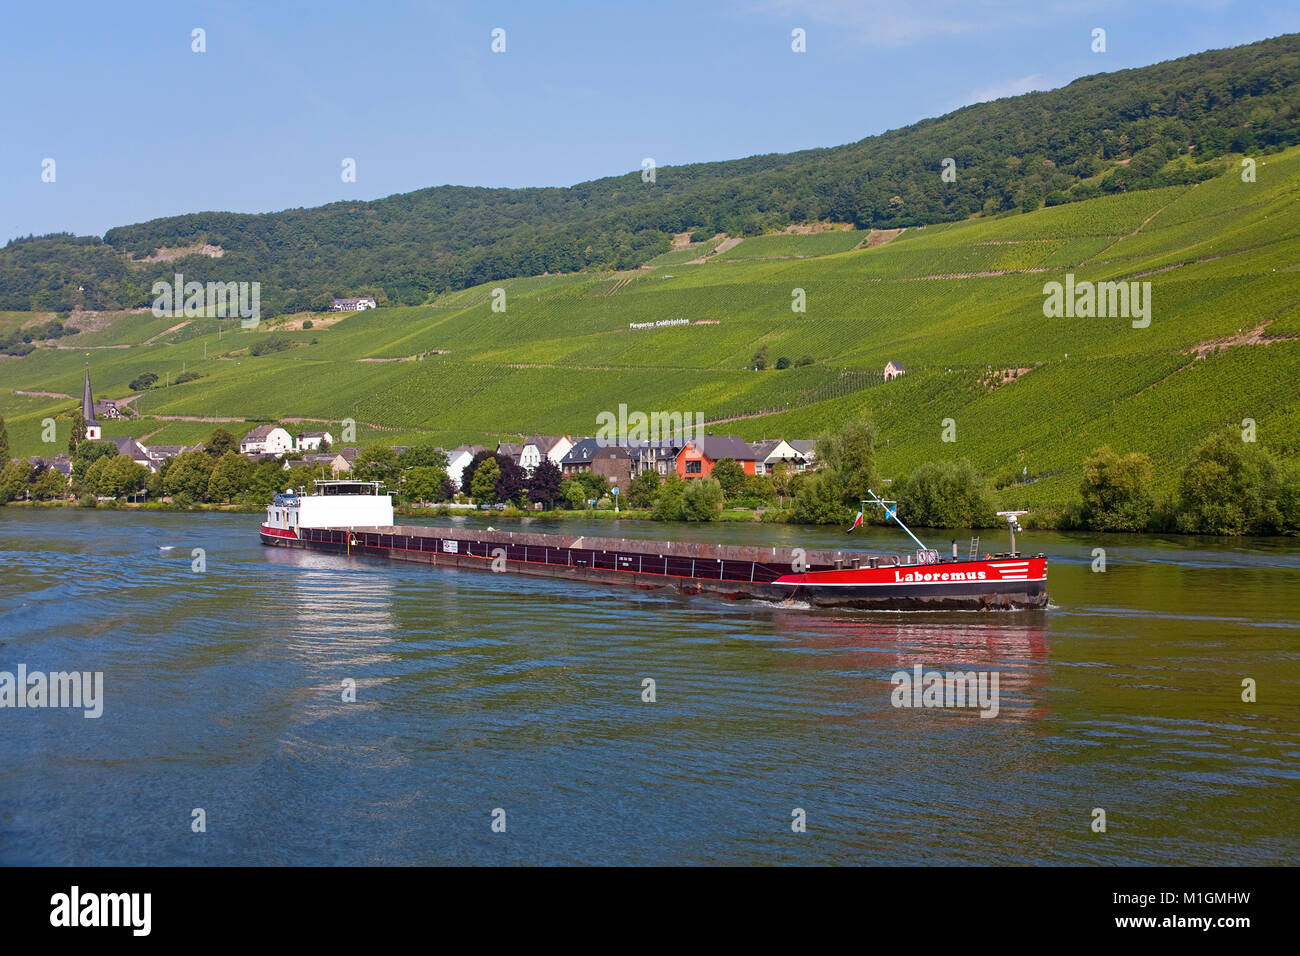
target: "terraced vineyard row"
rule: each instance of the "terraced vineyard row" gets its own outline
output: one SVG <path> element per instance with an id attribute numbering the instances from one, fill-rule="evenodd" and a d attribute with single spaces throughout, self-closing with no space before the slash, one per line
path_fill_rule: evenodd
<path id="1" fill-rule="evenodd" d="M 867 239 L 867 233 L 863 231 L 847 230 L 802 235 L 798 234 L 753 237 L 744 239 L 738 245 L 717 256 L 722 261 L 737 261 L 830 255 L 851 250 Z"/>

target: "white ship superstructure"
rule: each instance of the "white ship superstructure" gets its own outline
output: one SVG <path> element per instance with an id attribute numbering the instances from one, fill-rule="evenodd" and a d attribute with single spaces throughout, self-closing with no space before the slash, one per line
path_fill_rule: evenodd
<path id="1" fill-rule="evenodd" d="M 309 495 L 290 489 L 277 495 L 268 507 L 263 532 L 274 536 L 297 538 L 299 528 L 346 528 L 392 526 L 394 515 L 391 495 L 383 493 L 381 482 L 349 481 L 317 481 L 315 494 Z"/>

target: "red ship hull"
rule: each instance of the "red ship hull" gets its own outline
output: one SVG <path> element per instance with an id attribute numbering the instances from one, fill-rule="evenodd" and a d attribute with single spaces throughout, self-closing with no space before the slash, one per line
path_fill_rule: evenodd
<path id="1" fill-rule="evenodd" d="M 671 588 L 686 593 L 715 593 L 729 598 L 877 610 L 1038 609 L 1047 607 L 1047 560 L 1044 556 L 1000 555 L 974 560 L 945 560 L 917 565 L 899 556 L 651 541 L 419 527 L 353 529 L 276 528 L 263 524 L 260 537 L 266 545 L 420 562 L 440 566 L 574 579 L 648 589 Z"/>
<path id="2" fill-rule="evenodd" d="M 905 609 L 979 606 L 983 608 L 996 607 L 1029 608 L 1047 606 L 1047 559 L 1042 556 L 1008 556 L 981 560 L 947 561 L 942 563 L 793 573 L 777 579 L 776 584 L 788 586 L 812 604 Z"/>

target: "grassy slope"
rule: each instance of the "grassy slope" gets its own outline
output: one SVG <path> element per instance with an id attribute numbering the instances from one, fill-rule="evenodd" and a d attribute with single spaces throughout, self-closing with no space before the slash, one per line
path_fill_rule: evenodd
<path id="1" fill-rule="evenodd" d="M 200 319 L 165 335 L 179 320 L 132 314 L 67 340 L 76 350 L 41 349 L 24 359 L 0 358 L 0 403 L 15 454 L 40 454 L 40 419 L 68 411 L 69 401 L 12 395 L 13 388 L 80 393 L 82 363 L 90 358 L 97 396 L 121 397 L 139 372 L 200 371 L 202 380 L 148 393 L 138 401 L 145 415 L 356 418 L 361 440 L 380 435 L 394 444 L 423 436 L 447 445 L 533 431 L 591 434 L 600 410 L 699 411 L 711 419 L 789 409 L 716 427 L 746 437 L 810 437 L 858 413 L 880 424 L 886 474 L 901 474 L 925 460 L 964 455 L 988 472 L 1025 466 L 1042 480 L 1005 491 L 1007 504 L 1059 504 L 1074 495 L 1085 453 L 1103 443 L 1153 454 L 1162 490 L 1171 487 L 1186 451 L 1214 427 L 1255 418 L 1261 442 L 1294 451 L 1300 418 L 1300 338 L 1238 348 L 1195 362 L 1188 347 L 1270 322 L 1268 333 L 1300 333 L 1297 252 L 1300 247 L 1300 148 L 1260 160 L 1257 183 L 1243 183 L 1233 169 L 1207 183 L 1101 198 L 1024 215 L 908 230 L 889 245 L 855 250 L 864 233 L 760 237 L 693 267 L 676 255 L 655 269 L 510 280 L 446 295 L 429 306 L 376 310 L 305 332 L 286 332 L 296 348 L 255 358 L 243 351 L 262 334 L 227 328 L 218 343 L 214 320 Z M 1153 322 L 1142 330 L 1121 319 L 1048 319 L 1042 315 L 1042 284 L 1068 271 L 1081 280 L 1141 278 L 1152 283 Z M 108 435 L 151 433 L 156 443 L 193 442 L 214 427 L 208 423 L 147 421 L 109 426 Z M 757 373 L 744 368 L 760 343 L 773 357 L 812 355 L 812 367 Z M 910 368 L 907 378 L 885 385 L 843 375 L 843 369 L 877 370 L 892 358 Z M 977 380 L 987 368 L 1032 368 L 1019 380 L 992 390 Z M 627 324 L 677 318 L 717 320 L 717 324 L 630 331 Z M 807 313 L 795 315 L 789 306 L 793 288 L 807 291 Z M 939 440 L 945 417 L 958 423 L 955 445 Z M 493 287 L 506 290 L 506 313 L 491 311 Z M 432 352 L 419 361 L 360 362 L 360 358 L 398 358 Z M 21 319 L 0 314 L 0 328 Z"/>

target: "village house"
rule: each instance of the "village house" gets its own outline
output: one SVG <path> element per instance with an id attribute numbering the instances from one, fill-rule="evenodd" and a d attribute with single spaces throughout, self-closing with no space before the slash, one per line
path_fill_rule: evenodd
<path id="1" fill-rule="evenodd" d="M 314 465 L 325 465 L 334 476 L 350 473 L 352 465 L 350 460 L 343 455 L 332 452 L 305 456 L 308 463 Z"/>
<path id="2" fill-rule="evenodd" d="M 309 454 L 299 459 L 293 460 L 286 459 L 283 466 L 283 470 L 299 467 L 308 467 L 322 470 L 334 476 L 349 473 L 351 469 L 351 462 L 341 454 L 332 452 L 327 453 Z"/>
<path id="3" fill-rule="evenodd" d="M 907 373 L 906 369 L 900 364 L 894 361 L 889 361 L 884 367 L 884 377 L 885 381 L 890 381 Z"/>
<path id="4" fill-rule="evenodd" d="M 546 456 L 541 448 L 542 441 L 538 439 L 530 439 L 521 446 L 518 462 L 530 475 Z"/>
<path id="5" fill-rule="evenodd" d="M 148 451 L 141 443 L 130 437 L 107 439 L 115 445 L 119 456 L 125 455 L 137 464 L 147 468 L 151 471 L 158 470 L 150 456 Z"/>
<path id="6" fill-rule="evenodd" d="M 717 462 L 729 457 L 735 460 L 749 476 L 755 474 L 756 463 L 755 454 L 751 446 L 739 438 L 731 436 L 709 436 L 699 439 L 693 439 L 685 445 L 676 457 L 676 472 L 685 479 L 696 479 L 710 476 Z"/>
<path id="7" fill-rule="evenodd" d="M 323 443 L 332 447 L 334 439 L 330 432 L 322 432 L 300 433 L 295 436 L 294 449 L 299 452 L 310 451 L 318 451 Z"/>
<path id="8" fill-rule="evenodd" d="M 673 469 L 680 446 L 675 444 L 630 441 L 612 445 L 595 438 L 580 438 L 559 464 L 565 476 L 590 472 L 603 475 L 621 488 L 628 482 L 647 471 L 654 471 L 664 477 Z"/>
<path id="9" fill-rule="evenodd" d="M 480 445 L 461 445 L 447 452 L 448 462 L 446 470 L 450 479 L 455 482 L 459 489 L 462 485 L 464 468 L 469 464 L 477 453 L 486 450 Z"/>
<path id="10" fill-rule="evenodd" d="M 679 442 L 628 442 L 627 446 L 632 455 L 633 477 L 636 477 L 648 471 L 654 471 L 662 478 L 675 469 L 676 459 L 683 444 Z"/>
<path id="11" fill-rule="evenodd" d="M 573 441 L 567 436 L 540 436 L 528 436 L 523 452 L 525 456 L 531 457 L 528 446 L 536 447 L 539 459 L 544 458 L 548 459 L 558 466 L 568 452 L 573 446 Z"/>
<path id="12" fill-rule="evenodd" d="M 29 464 L 38 469 L 48 468 L 60 472 L 67 480 L 69 485 L 71 481 L 71 466 L 72 462 L 71 455 L 63 452 L 46 458 L 36 457 L 30 457 L 26 459 Z"/>
<path id="13" fill-rule="evenodd" d="M 817 442 L 813 440 L 791 440 L 787 443 L 801 456 L 802 460 L 798 466 L 799 471 L 809 470 L 815 467 Z"/>
<path id="14" fill-rule="evenodd" d="M 560 462 L 561 471 L 566 476 L 583 473 L 591 470 L 592 457 L 601 446 L 596 438 L 579 438 Z"/>
<path id="15" fill-rule="evenodd" d="M 802 471 L 804 466 L 804 456 L 789 443 L 781 439 L 763 440 L 752 444 L 756 462 L 755 473 L 759 475 L 771 474 L 774 466 L 779 462 L 784 462 L 790 472 Z"/>
<path id="16" fill-rule="evenodd" d="M 358 311 L 377 308 L 377 304 L 375 299 L 371 297 L 362 297 L 358 298 L 334 298 L 330 309 L 335 312 Z"/>
<path id="17" fill-rule="evenodd" d="M 95 400 L 93 408 L 95 420 L 101 420 L 108 419 L 117 420 L 122 418 L 121 412 L 116 402 L 109 400 Z"/>
<path id="18" fill-rule="evenodd" d="M 268 424 L 255 427 L 240 440 L 240 454 L 251 455 L 281 455 L 293 450 L 293 438 L 288 431 L 278 425 Z"/>
<path id="19" fill-rule="evenodd" d="M 149 466 L 152 471 L 158 472 L 165 462 L 191 449 L 186 446 L 162 445 L 151 445 L 144 448 L 150 463 Z"/>
<path id="20" fill-rule="evenodd" d="M 526 470 L 530 474 L 544 459 L 548 459 L 558 466 L 573 446 L 573 442 L 566 436 L 528 436 L 523 443 L 498 443 L 496 454 L 504 455 Z"/>
<path id="21" fill-rule="evenodd" d="M 522 466 L 521 459 L 524 446 L 518 443 L 503 443 L 499 442 L 495 452 L 495 454 L 508 458 L 518 465 Z"/>
<path id="22" fill-rule="evenodd" d="M 604 477 L 612 486 L 625 492 L 634 475 L 634 453 L 624 446 L 606 445 L 595 450 L 591 457 L 589 470 L 593 473 Z"/>

